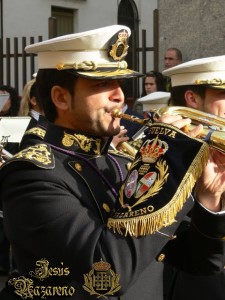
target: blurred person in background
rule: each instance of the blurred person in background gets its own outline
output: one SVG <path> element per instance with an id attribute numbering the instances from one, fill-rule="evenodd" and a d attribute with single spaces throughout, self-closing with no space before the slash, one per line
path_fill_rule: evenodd
<path id="1" fill-rule="evenodd" d="M 30 128 L 30 125 L 34 126 L 38 122 L 40 115 L 43 115 L 43 110 L 41 105 L 38 101 L 36 95 L 36 82 L 35 78 L 29 81 L 28 81 L 24 88 L 23 93 L 21 100 L 19 114 L 19 116 L 31 116 L 31 123 L 29 126 Z"/>
<path id="2" fill-rule="evenodd" d="M 182 52 L 177 48 L 168 48 L 165 53 L 164 58 L 164 69 L 166 70 L 170 68 L 178 65 L 182 63 L 183 59 L 182 56 Z M 169 92 L 170 92 L 171 88 L 171 81 L 170 77 L 166 76 L 165 77 L 165 83 L 166 91 Z"/>
<path id="3" fill-rule="evenodd" d="M 173 67 L 182 63 L 182 52 L 177 48 L 168 48 L 165 53 L 164 58 L 164 69 L 167 69 Z"/>
<path id="4" fill-rule="evenodd" d="M 143 80 L 143 91 L 141 97 L 143 97 L 151 93 L 158 91 L 166 91 L 165 81 L 165 77 L 162 74 L 162 73 L 152 70 L 152 71 L 147 72 Z M 142 114 L 144 112 L 142 103 L 136 100 L 133 107 L 135 111 L 136 111 Z"/>
<path id="5" fill-rule="evenodd" d="M 19 111 L 20 102 L 20 98 L 17 90 L 14 88 L 8 85 L 3 85 L 1 86 L 0 87 L 0 94 L 8 93 L 10 95 L 9 99 L 8 99 L 0 112 L 0 116 L 8 116 L 12 117 L 13 116 L 17 116 Z"/>
<path id="6" fill-rule="evenodd" d="M 153 92 L 160 91 L 165 91 L 165 80 L 163 75 L 162 74 L 162 73 L 155 71 L 151 71 L 147 73 L 144 79 L 144 90 L 142 94 L 142 96 L 144 96 Z"/>
<path id="7" fill-rule="evenodd" d="M 143 107 L 143 112 L 144 118 L 150 118 L 151 122 L 155 121 L 153 120 L 154 112 L 162 107 L 163 107 L 167 106 L 170 98 L 171 93 L 165 92 L 160 91 L 158 92 L 154 92 L 147 95 L 138 99 L 137 101 L 138 103 L 142 103 Z"/>

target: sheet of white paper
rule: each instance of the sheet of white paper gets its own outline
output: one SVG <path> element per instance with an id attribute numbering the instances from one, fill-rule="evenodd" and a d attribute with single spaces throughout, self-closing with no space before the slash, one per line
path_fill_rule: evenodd
<path id="1" fill-rule="evenodd" d="M 4 105 L 10 96 L 8 93 L 3 93 L 5 94 L 0 94 L 0 111 L 1 111 Z"/>
<path id="2" fill-rule="evenodd" d="M 8 142 L 16 143 L 20 143 L 21 140 L 23 136 L 30 121 L 31 117 L 0 117 L 0 140 L 1 142 L 4 137 L 7 137 Z"/>

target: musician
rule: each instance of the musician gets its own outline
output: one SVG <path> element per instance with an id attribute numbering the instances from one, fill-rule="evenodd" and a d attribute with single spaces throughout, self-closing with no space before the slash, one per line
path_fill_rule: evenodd
<path id="1" fill-rule="evenodd" d="M 225 118 L 225 56 L 217 56 L 215 57 L 203 58 L 190 61 L 171 68 L 162 73 L 170 77 L 172 85 L 171 92 L 170 105 L 175 106 L 183 106 L 192 108 L 221 117 Z M 221 299 L 225 296 L 225 269 L 220 275 L 211 280 L 211 278 L 203 277 L 197 279 L 191 282 L 192 289 L 186 288 L 182 285 L 179 287 L 192 299 L 195 292 L 195 287 L 202 288 L 209 299 Z M 225 192 L 224 176 L 216 178 L 219 181 L 215 181 L 214 189 L 218 191 L 218 194 L 221 198 L 221 210 L 225 211 L 224 190 Z M 218 154 L 218 158 L 222 160 L 221 156 L 225 155 L 212 150 L 211 165 L 207 172 L 213 172 L 213 168 L 217 165 L 214 163 L 214 159 Z M 223 163 L 221 162 L 218 167 L 223 168 Z M 189 279 L 187 275 L 185 279 L 187 283 Z M 215 288 L 217 294 L 218 296 L 215 295 Z M 198 117 L 202 117 L 200 113 Z"/>
<path id="2" fill-rule="evenodd" d="M 123 218 L 117 229 L 112 230 L 109 225 L 109 220 L 115 212 L 125 179 L 131 168 L 132 160 L 116 152 L 108 152 L 108 148 L 113 136 L 120 132 L 120 119 L 112 117 L 112 110 L 117 109 L 122 110 L 124 99 L 119 80 L 141 76 L 138 72 L 128 69 L 124 59 L 127 53 L 130 30 L 126 26 L 115 25 L 61 37 L 28 46 L 25 51 L 38 54 L 39 71 L 36 78 L 37 96 L 43 105 L 44 113 L 49 122 L 43 141 L 37 138 L 37 144 L 25 149 L 8 161 L 1 169 L 1 199 L 3 203 L 5 228 L 13 248 L 16 260 L 21 276 L 31 279 L 39 300 L 45 287 L 48 287 L 48 299 L 57 299 L 49 294 L 58 286 L 67 287 L 68 299 L 98 299 L 103 296 L 107 299 L 135 300 L 139 298 L 159 300 L 166 299 L 188 299 L 184 294 L 172 297 L 178 290 L 176 286 L 177 273 L 183 272 L 195 277 L 208 275 L 213 278 L 221 272 L 224 262 L 224 215 L 220 213 L 220 200 L 216 199 L 217 193 L 202 180 L 198 184 L 195 197 L 185 197 L 183 205 L 171 212 L 167 205 L 166 195 L 161 196 L 162 208 L 157 212 L 162 216 L 163 228 L 145 236 L 136 237 L 129 234 L 120 234 L 119 227 L 125 225 Z M 179 132 L 182 138 L 207 149 L 207 145 L 183 134 L 179 129 L 190 123 L 190 119 L 183 119 L 179 116 L 172 116 L 167 121 L 172 131 Z M 224 175 L 224 172 L 215 169 L 210 175 L 204 174 L 210 184 L 217 175 Z M 185 217 L 192 207 L 193 215 L 190 226 L 179 226 L 185 223 Z M 201 131 L 202 126 L 198 126 L 191 133 L 194 137 Z M 19 288 L 18 278 L 11 282 L 13 288 Z M 167 223 L 168 218 L 176 210 L 172 223 Z M 164 282 L 164 277 L 166 270 L 170 273 Z M 178 167 L 183 164 L 177 156 Z M 137 187 L 131 179 L 129 186 Z M 122 208 L 127 209 L 125 204 Z M 167 258 L 172 267 L 167 262 Z"/>
<path id="3" fill-rule="evenodd" d="M 153 122 L 154 121 L 153 116 L 154 118 L 154 112 L 158 109 L 162 107 L 167 106 L 170 98 L 170 93 L 168 92 L 164 92 L 158 91 L 160 92 L 154 92 L 142 97 L 137 100 L 138 103 L 142 103 L 143 107 L 143 113 L 145 118 L 151 118 L 149 119 Z"/>

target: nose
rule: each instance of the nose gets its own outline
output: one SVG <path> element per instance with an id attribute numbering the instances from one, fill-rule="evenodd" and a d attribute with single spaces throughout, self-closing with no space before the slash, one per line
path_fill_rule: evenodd
<path id="1" fill-rule="evenodd" d="M 114 82 L 113 84 L 113 88 L 111 93 L 109 97 L 109 100 L 117 103 L 123 103 L 124 101 L 124 94 L 120 85 L 118 82 Z"/>

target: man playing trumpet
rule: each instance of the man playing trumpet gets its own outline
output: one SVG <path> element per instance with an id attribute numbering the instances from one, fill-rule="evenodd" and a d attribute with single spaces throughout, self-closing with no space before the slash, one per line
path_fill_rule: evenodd
<path id="1" fill-rule="evenodd" d="M 28 46 L 25 51 L 38 54 L 39 69 L 36 77 L 37 89 L 37 96 L 43 105 L 44 113 L 49 122 L 46 132 L 34 145 L 32 135 L 32 146 L 26 148 L 5 163 L 1 169 L 1 198 L 3 202 L 4 220 L 7 234 L 9 238 L 20 274 L 33 282 L 28 292 L 33 293 L 32 287 L 41 286 L 40 293 L 46 288 L 49 294 L 54 292 L 59 285 L 68 288 L 71 293 L 69 299 L 90 300 L 102 297 L 112 300 L 154 299 L 191 300 L 178 288 L 183 284 L 186 288 L 185 275 L 190 276 L 190 282 L 208 275 L 210 282 L 223 271 L 224 259 L 225 214 L 219 214 L 221 209 L 218 197 L 218 191 L 213 188 L 214 179 L 220 174 L 206 172 L 199 183 L 195 198 L 188 193 L 180 194 L 180 186 L 186 191 L 184 182 L 180 176 L 179 189 L 175 180 L 180 174 L 176 172 L 176 178 L 170 178 L 175 168 L 169 169 L 171 161 L 164 160 L 179 136 L 178 147 L 179 152 L 168 156 L 175 165 L 184 169 L 185 180 L 192 186 L 195 181 L 190 181 L 185 168 L 188 157 L 183 161 L 179 153 L 187 154 L 187 148 L 192 152 L 194 164 L 188 162 L 187 168 L 196 171 L 198 153 L 205 154 L 200 150 L 208 150 L 207 144 L 186 135 L 179 129 L 191 122 L 178 116 L 171 116 L 168 122 L 177 126 L 162 124 L 155 125 L 152 130 L 160 128 L 169 134 L 146 140 L 134 161 L 116 152 L 108 152 L 111 140 L 120 130 L 120 119 L 112 117 L 112 111 L 116 109 L 122 110 L 124 97 L 119 80 L 141 75 L 128 68 L 124 60 L 127 53 L 130 29 L 124 26 L 115 25 L 90 31 L 57 38 Z M 191 225 L 180 230 L 181 224 L 192 207 Z M 145 197 L 153 187 L 158 200 L 154 205 L 146 204 L 155 197 Z M 11 288 L 19 288 L 19 279 L 10 280 Z M 191 132 L 194 137 L 202 130 L 200 125 Z M 167 198 L 173 184 L 176 197 Z M 153 150 L 151 155 L 146 155 L 146 150 Z M 179 141 L 188 145 L 181 148 Z M 164 187 L 170 183 L 169 187 L 164 194 Z M 114 222 L 118 221 L 118 225 L 112 230 Z M 187 147 L 192 144 L 196 151 Z M 123 217 L 116 221 L 117 214 Z M 127 215 L 133 220 L 125 220 Z M 156 164 L 149 160 L 155 158 Z M 118 205 L 123 212 L 117 211 Z M 135 230 L 136 220 L 139 227 Z M 192 296 L 192 300 L 200 299 Z M 164 276 L 168 270 L 169 276 Z M 225 176 L 225 172 L 219 175 Z"/>
<path id="2" fill-rule="evenodd" d="M 200 111 L 224 118 L 225 125 L 225 56 L 218 56 L 216 57 L 202 58 L 187 62 L 164 71 L 163 74 L 171 77 L 171 81 L 172 85 L 169 105 L 174 106 L 183 106 L 196 109 Z M 220 212 L 221 216 L 225 214 L 225 202 L 224 198 L 225 188 L 225 154 L 215 150 L 211 149 L 210 157 L 208 163 L 196 185 L 195 192 L 202 194 L 203 206 L 209 200 L 215 198 L 215 203 L 209 204 L 208 209 L 215 213 Z M 208 278 L 199 278 L 191 283 L 192 289 L 185 289 L 184 293 L 193 293 L 195 289 L 194 285 L 204 291 L 204 296 L 199 294 L 203 299 L 207 299 L 211 297 L 217 299 L 222 299 L 225 294 L 225 271 L 212 281 Z M 168 122 L 171 116 L 163 116 L 161 120 Z M 200 113 L 199 115 L 202 119 L 208 116 Z M 191 300 L 194 295 L 190 295 Z M 207 194 L 208 190 L 211 193 Z M 185 279 L 188 281 L 188 277 Z M 215 294 L 213 291 L 215 288 Z"/>
<path id="3" fill-rule="evenodd" d="M 170 105 L 175 106 L 184 106 L 195 109 L 221 117 L 225 118 L 225 82 L 224 64 L 225 56 L 220 56 L 216 57 L 204 58 L 191 61 L 169 69 L 164 71 L 165 75 L 171 76 L 172 86 Z M 223 173 L 224 169 L 224 154 L 222 154 L 217 151 L 211 151 L 210 162 L 205 171 L 210 173 L 211 175 L 215 174 L 215 179 L 212 183 L 212 189 L 217 195 L 218 199 L 214 207 L 210 208 L 216 211 L 221 209 L 224 204 L 220 201 L 224 191 L 225 191 L 225 178 Z M 166 122 L 167 117 L 162 119 Z M 198 190 L 199 185 L 195 186 Z M 224 120 L 225 125 L 225 119 Z"/>

